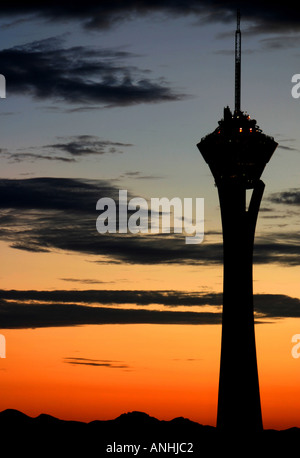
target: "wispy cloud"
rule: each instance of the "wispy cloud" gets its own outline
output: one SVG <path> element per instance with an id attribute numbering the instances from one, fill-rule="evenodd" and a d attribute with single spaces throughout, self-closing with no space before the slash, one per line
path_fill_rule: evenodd
<path id="1" fill-rule="evenodd" d="M 96 367 L 101 367 L 113 369 L 127 369 L 131 368 L 128 365 L 121 361 L 103 360 L 83 358 L 74 357 L 70 357 L 68 358 L 64 358 L 64 363 L 70 364 L 73 365 L 82 365 Z"/>
<path id="2" fill-rule="evenodd" d="M 139 171 L 131 171 L 129 172 L 125 172 L 121 174 L 118 178 L 120 179 L 127 178 L 139 180 L 159 179 L 163 179 L 165 177 L 162 175 L 146 175 Z"/>
<path id="3" fill-rule="evenodd" d="M 280 149 L 287 151 L 299 151 L 299 148 L 297 148 L 293 147 L 280 144 L 279 144 L 277 148 Z"/>
<path id="4" fill-rule="evenodd" d="M 59 280 L 66 282 L 74 283 L 87 284 L 107 284 L 116 283 L 113 281 L 103 281 L 96 279 L 78 278 L 60 278 Z"/>
<path id="5" fill-rule="evenodd" d="M 87 156 L 102 156 L 108 154 L 122 154 L 124 149 L 134 145 L 128 143 L 116 142 L 109 140 L 102 139 L 96 136 L 88 135 L 80 135 L 65 138 L 67 137 L 57 137 L 58 142 L 46 145 L 19 149 L 17 152 L 9 152 L 6 150 L 2 152 L 2 156 L 6 157 L 12 162 L 20 162 L 25 160 L 33 162 L 37 160 L 43 160 L 69 162 L 77 162 Z M 38 150 L 38 153 L 32 152 L 28 152 L 28 150 Z"/>
<path id="6" fill-rule="evenodd" d="M 277 50 L 289 48 L 299 48 L 300 42 L 300 35 L 296 34 L 290 34 L 286 35 L 277 35 L 273 37 L 264 38 L 260 40 L 260 43 L 263 49 L 273 50 Z"/>
<path id="7" fill-rule="evenodd" d="M 81 135 L 77 136 L 74 136 L 64 142 L 65 138 L 60 138 L 60 142 L 42 146 L 47 150 L 60 151 L 69 155 L 76 157 L 80 156 L 93 155 L 113 154 L 116 153 L 120 154 L 123 153 L 123 148 L 134 146 L 132 144 L 100 139 L 99 137 L 90 135 Z"/>
<path id="8" fill-rule="evenodd" d="M 68 157 L 59 156 L 53 155 L 49 155 L 34 153 L 6 153 L 5 155 L 9 160 L 12 163 L 16 163 L 25 161 L 28 162 L 34 162 L 38 160 L 55 161 L 59 161 L 63 162 L 70 163 L 76 162 L 76 159 Z"/>

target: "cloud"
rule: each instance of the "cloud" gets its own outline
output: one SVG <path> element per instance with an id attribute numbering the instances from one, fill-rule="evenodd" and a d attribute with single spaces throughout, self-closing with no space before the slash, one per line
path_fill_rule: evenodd
<path id="1" fill-rule="evenodd" d="M 60 250 L 94 256 L 93 262 L 113 262 L 133 264 L 171 264 L 198 265 L 221 265 L 223 248 L 220 234 L 217 242 L 207 242 L 205 237 L 203 243 L 196 245 L 186 244 L 183 234 L 141 234 L 97 233 L 96 220 L 100 213 L 96 209 L 96 202 L 102 197 L 109 197 L 115 201 L 118 216 L 119 188 L 108 181 L 42 177 L 26 179 L 0 179 L 0 239 L 9 243 L 12 248 L 34 252 L 34 253 Z M 279 234 L 272 232 L 267 237 L 257 236 L 254 251 L 254 264 L 278 263 L 294 266 L 299 264 L 300 234 L 296 232 Z M 285 196 L 285 201 L 296 203 L 299 194 Z M 133 197 L 129 191 L 128 200 Z M 210 232 L 205 233 L 206 238 Z"/>
<path id="2" fill-rule="evenodd" d="M 300 40 L 300 36 L 295 34 L 291 35 L 287 35 L 278 35 L 274 37 L 270 37 L 259 40 L 261 44 L 263 49 L 274 50 L 284 49 L 289 48 L 299 48 Z"/>
<path id="3" fill-rule="evenodd" d="M 0 51 L 0 67 L 5 69 L 5 76 L 9 84 L 6 90 L 12 94 L 28 95 L 40 100 L 50 99 L 55 102 L 65 102 L 69 104 L 88 106 L 116 107 L 147 103 L 166 102 L 180 100 L 184 96 L 173 91 L 161 77 L 158 82 L 146 76 L 149 72 L 128 64 L 128 59 L 134 57 L 130 53 L 122 51 L 80 46 L 64 48 L 62 38 L 53 37 Z"/>
<path id="4" fill-rule="evenodd" d="M 8 329 L 69 326 L 86 325 L 123 324 L 198 324 L 208 325 L 220 323 L 221 318 L 221 314 L 205 312 L 201 313 L 195 312 L 145 310 L 135 309 L 129 309 L 87 306 L 72 304 L 59 303 L 43 304 L 27 304 L 15 302 L 8 302 L 2 301 L 0 304 L 0 309 L 1 329 Z"/>
<path id="5" fill-rule="evenodd" d="M 276 232 L 274 231 L 266 237 L 257 237 L 257 241 L 254 246 L 254 263 L 259 264 L 280 264 L 286 266 L 298 266 L 300 263 L 299 255 L 300 251 L 300 234 L 297 232 Z"/>
<path id="6" fill-rule="evenodd" d="M 35 153 L 9 153 L 4 155 L 11 161 L 9 162 L 14 162 L 16 163 L 24 161 L 30 162 L 34 162 L 37 160 L 58 161 L 70 163 L 76 162 L 75 158 L 71 158 L 60 156 L 50 155 L 46 155 Z"/>
<path id="7" fill-rule="evenodd" d="M 44 160 L 68 162 L 78 162 L 79 159 L 92 155 L 97 156 L 101 156 L 107 154 L 123 154 L 123 148 L 134 146 L 131 144 L 118 142 L 102 139 L 96 136 L 88 135 L 80 135 L 67 138 L 63 137 L 58 137 L 59 142 L 38 147 L 22 148 L 21 150 L 37 150 L 41 151 L 45 150 L 47 154 L 41 152 L 37 153 L 21 152 L 10 153 L 5 151 L 1 154 L 13 162 L 20 162 L 24 160 L 29 161 Z"/>
<path id="8" fill-rule="evenodd" d="M 272 318 L 285 318 L 289 317 L 296 318 L 300 318 L 300 299 L 281 294 L 256 294 L 254 297 L 254 303 L 256 311 L 263 317 Z"/>
<path id="9" fill-rule="evenodd" d="M 64 358 L 64 362 L 68 364 L 77 365 L 86 365 L 96 367 L 102 367 L 114 369 L 129 369 L 129 366 L 121 361 L 101 360 L 90 359 L 86 358 L 71 357 L 69 358 Z"/>
<path id="10" fill-rule="evenodd" d="M 278 145 L 278 147 L 276 148 L 288 151 L 299 151 L 299 149 L 294 147 L 283 145 Z"/>
<path id="11" fill-rule="evenodd" d="M 132 144 L 117 142 L 106 140 L 99 139 L 98 137 L 90 135 L 81 135 L 72 137 L 66 142 L 61 142 L 43 146 L 44 149 L 48 149 L 56 151 L 60 151 L 76 157 L 80 156 L 93 155 L 97 155 L 120 153 L 124 152 L 120 148 L 128 147 L 133 146 Z"/>
<path id="12" fill-rule="evenodd" d="M 196 248 L 186 244 L 182 234 L 131 234 L 99 234 L 96 229 L 96 220 L 100 213 L 96 209 L 96 202 L 102 197 L 109 197 L 117 203 L 117 214 L 118 212 L 119 188 L 106 181 L 100 181 L 58 178 L 35 178 L 15 180 L 0 179 L 0 239 L 8 241 L 13 248 L 36 252 L 40 251 L 63 250 L 101 256 L 101 254 L 119 262 L 148 264 L 163 263 L 186 262 L 195 263 L 220 262 L 221 256 L 221 246 L 216 246 L 213 251 L 210 246 Z M 128 192 L 128 201 L 132 196 Z"/>
<path id="13" fill-rule="evenodd" d="M 279 204 L 292 205 L 299 205 L 300 203 L 300 189 L 296 188 L 285 191 L 271 194 L 268 198 L 269 201 L 273 203 Z"/>
<path id="14" fill-rule="evenodd" d="M 63 178 L 41 177 L 40 178 L 22 179 L 0 179 L 0 188 L 3 192 L 2 197 L 0 195 L 0 208 L 4 209 L 17 208 L 27 210 L 68 210 L 74 212 L 88 213 L 95 210 L 96 201 L 103 195 L 118 200 L 118 189 L 112 186 L 106 181 L 86 180 Z"/>
<path id="15" fill-rule="evenodd" d="M 107 290 L 97 290 L 75 291 L 66 290 L 56 291 L 32 291 L 0 290 L 0 320 L 2 329 L 48 327 L 87 325 L 122 324 L 177 324 L 200 325 L 216 325 L 221 324 L 222 312 L 221 314 L 222 293 L 189 292 L 169 290 L 162 291 L 126 290 L 121 291 Z M 254 306 L 256 313 L 256 322 L 263 323 L 262 319 L 300 318 L 300 299 L 280 294 L 256 294 L 254 298 Z M 104 365 L 112 362 L 100 360 L 89 360 L 73 358 L 67 358 L 75 364 Z M 192 307 L 208 306 L 217 307 L 217 311 L 194 312 Z M 145 306 L 156 304 L 169 308 L 167 310 L 147 310 Z M 137 306 L 143 306 L 143 308 L 122 309 L 125 304 L 131 304 Z M 191 307 L 191 311 L 179 311 L 175 309 L 179 306 Z M 115 305 L 109 308 L 108 305 Z"/>
<path id="16" fill-rule="evenodd" d="M 59 280 L 66 282 L 76 283 L 87 284 L 107 284 L 116 283 L 113 281 L 103 281 L 95 279 L 76 278 L 60 278 Z"/>
<path id="17" fill-rule="evenodd" d="M 120 22 L 151 14 L 171 15 L 180 17 L 189 15 L 194 18 L 198 18 L 199 22 L 227 23 L 235 20 L 237 8 L 241 8 L 242 18 L 251 23 L 248 28 L 249 33 L 261 33 L 279 31 L 300 31 L 300 13 L 294 2 L 287 1 L 283 4 L 267 1 L 254 0 L 245 2 L 233 1 L 194 0 L 178 1 L 162 0 L 158 2 L 151 0 L 129 0 L 122 2 L 115 0 L 103 1 L 89 0 L 79 5 L 71 5 L 69 1 L 63 0 L 59 2 L 55 0 L 47 4 L 41 4 L 31 0 L 24 6 L 19 2 L 12 0 L 1 5 L 0 12 L 2 17 L 11 17 L 16 18 L 12 24 L 21 19 L 43 18 L 53 22 L 70 20 L 80 22 L 86 29 L 101 30 L 109 28 Z"/>
<path id="18" fill-rule="evenodd" d="M 14 290 L 0 290 L 0 299 L 12 301 L 29 301 L 58 303 L 73 303 L 111 305 L 132 304 L 140 306 L 147 306 L 153 304 L 163 305 L 168 307 L 185 306 L 206 306 L 204 305 L 218 306 L 222 306 L 222 293 L 216 293 L 189 292 L 169 290 L 156 290 L 152 291 L 138 290 L 64 290 L 44 291 L 26 290 L 28 291 Z"/>
<path id="19" fill-rule="evenodd" d="M 126 172 L 122 173 L 119 177 L 119 179 L 127 178 L 141 180 L 158 179 L 162 179 L 165 177 L 161 175 L 147 175 L 143 174 L 139 171 L 132 171 L 130 172 Z"/>

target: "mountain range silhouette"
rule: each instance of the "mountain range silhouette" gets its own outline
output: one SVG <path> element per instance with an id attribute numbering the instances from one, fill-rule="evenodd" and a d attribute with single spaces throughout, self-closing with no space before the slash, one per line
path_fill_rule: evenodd
<path id="1" fill-rule="evenodd" d="M 300 428 L 290 428 L 282 431 L 272 430 L 265 430 L 259 434 L 236 432 L 233 427 L 231 434 L 222 435 L 214 426 L 203 425 L 182 417 L 175 418 L 169 421 L 159 420 L 142 412 L 133 412 L 125 413 L 114 419 L 105 421 L 99 420 L 88 422 L 61 420 L 50 415 L 42 414 L 36 417 L 31 417 L 17 410 L 10 409 L 0 412 L 1 446 L 14 456 L 17 453 L 29 453 L 33 456 L 40 456 L 53 453 L 59 457 L 66 453 L 76 456 L 87 456 L 91 453 L 96 457 L 165 456 L 163 457 L 180 456 L 192 457 L 199 456 L 216 456 L 220 453 L 229 452 L 240 457 L 247 453 L 274 453 L 278 456 L 285 456 L 298 450 L 300 438 Z M 129 445 L 139 446 L 139 451 L 133 450 Z"/>

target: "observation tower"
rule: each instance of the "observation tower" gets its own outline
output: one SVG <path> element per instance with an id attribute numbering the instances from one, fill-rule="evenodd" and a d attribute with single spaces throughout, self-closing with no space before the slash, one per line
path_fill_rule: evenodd
<path id="1" fill-rule="evenodd" d="M 260 178 L 277 145 L 273 138 L 264 134 L 253 119 L 241 110 L 241 44 L 240 15 L 238 11 L 237 16 L 237 28 L 235 34 L 235 108 L 233 114 L 228 106 L 224 108 L 224 117 L 218 123 L 218 127 L 211 133 L 202 138 L 197 146 L 213 175 L 218 192 L 220 205 L 223 235 L 223 299 L 221 351 L 217 421 L 217 429 L 234 432 L 238 430 L 249 432 L 258 432 L 263 430 L 257 365 L 254 322 L 253 299 L 253 250 L 256 222 L 265 185 Z M 250 194 L 249 206 L 246 200 L 246 191 Z"/>

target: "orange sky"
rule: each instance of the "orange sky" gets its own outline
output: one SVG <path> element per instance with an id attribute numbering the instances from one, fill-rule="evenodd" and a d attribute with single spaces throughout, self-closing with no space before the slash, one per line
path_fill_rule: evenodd
<path id="1" fill-rule="evenodd" d="M 215 425 L 216 420 L 219 370 L 221 325 L 136 325 L 101 325 L 0 331 L 6 338 L 6 359 L 0 359 L 1 394 L 0 409 L 15 408 L 33 416 L 46 413 L 62 418 L 87 421 L 98 419 L 112 419 L 125 412 L 135 410 L 143 411 L 160 419 L 171 419 L 177 416 L 184 416 L 204 424 Z M 61 252 L 36 254 L 8 248 L 5 244 L 1 245 L 8 264 L 2 265 L 1 282 L 4 289 L 58 289 L 67 287 L 84 289 L 95 286 L 59 280 L 63 278 L 99 278 L 104 282 L 102 287 L 109 289 L 137 289 L 177 289 L 189 291 L 222 291 L 222 266 L 215 267 L 168 265 L 100 265 L 83 255 L 71 255 Z M 293 426 L 300 426 L 300 399 L 299 395 L 300 359 L 294 359 L 291 354 L 293 335 L 300 333 L 300 319 L 290 318 L 270 321 L 256 326 L 256 338 L 263 419 L 264 427 L 281 429 Z M 264 265 L 254 266 L 254 293 L 288 294 L 299 297 L 299 267 L 289 268 L 273 265 L 271 269 Z M 184 308 L 191 311 L 205 311 L 204 307 Z M 168 309 L 161 306 L 147 306 L 153 308 Z M 79 362 L 86 364 L 69 364 Z"/>
<path id="2" fill-rule="evenodd" d="M 171 419 L 177 416 L 184 416 L 201 423 L 215 425 L 216 418 L 221 326 L 149 325 L 96 325 L 88 326 L 3 331 L 7 345 L 7 359 L 0 359 L 1 393 L 0 409 L 15 408 L 33 416 L 46 413 L 65 419 L 89 420 L 114 418 L 124 412 L 135 410 L 143 411 L 160 419 Z M 300 359 L 294 359 L 291 354 L 291 337 L 300 330 L 300 320 L 287 319 L 271 324 L 256 325 L 258 360 L 264 428 L 281 428 L 300 425 L 300 400 L 299 395 Z M 101 364 L 107 365 L 70 364 L 70 362 Z"/>

